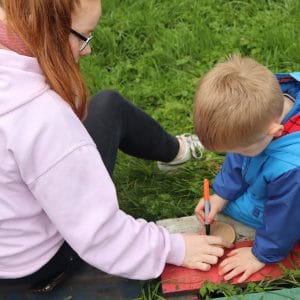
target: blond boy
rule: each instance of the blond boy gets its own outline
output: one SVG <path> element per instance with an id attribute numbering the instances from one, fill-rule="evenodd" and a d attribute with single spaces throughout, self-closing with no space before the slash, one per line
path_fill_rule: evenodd
<path id="1" fill-rule="evenodd" d="M 267 263 L 275 263 L 286 257 L 293 246 L 300 238 L 300 81 L 300 73 L 277 74 L 277 79 L 270 70 L 251 59 L 235 55 L 218 64 L 201 79 L 195 98 L 194 109 L 194 122 L 197 134 L 205 147 L 210 150 L 227 153 L 224 163 L 213 184 L 214 193 L 211 197 L 211 209 L 208 221 L 212 221 L 217 213 L 222 212 L 256 229 L 256 234 L 253 246 L 232 250 L 220 265 L 219 272 L 227 281 L 240 274 L 239 282 L 245 281 L 250 275 L 259 270 Z M 202 198 L 194 211 L 203 224 L 204 219 L 203 206 Z"/>

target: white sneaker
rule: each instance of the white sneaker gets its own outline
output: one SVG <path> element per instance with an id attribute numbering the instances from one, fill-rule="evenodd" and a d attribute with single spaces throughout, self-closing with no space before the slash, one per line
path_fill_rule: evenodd
<path id="1" fill-rule="evenodd" d="M 185 144 L 184 152 L 182 155 L 180 159 L 176 158 L 173 160 L 169 162 L 163 162 L 159 161 L 157 162 L 159 170 L 163 172 L 168 172 L 174 170 L 181 165 L 188 161 L 192 158 L 200 159 L 203 157 L 204 147 L 201 143 L 197 136 L 185 133 L 176 137 L 180 140 Z"/>

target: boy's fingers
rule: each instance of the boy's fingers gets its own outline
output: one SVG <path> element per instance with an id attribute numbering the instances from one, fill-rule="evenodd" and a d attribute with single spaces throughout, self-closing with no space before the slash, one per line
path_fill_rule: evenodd
<path id="1" fill-rule="evenodd" d="M 195 211 L 203 211 L 204 209 L 204 203 L 201 199 L 200 201 L 197 205 L 195 209 Z"/>
<path id="2" fill-rule="evenodd" d="M 208 216 L 208 220 L 210 223 L 211 225 L 213 223 L 214 219 L 215 213 L 211 211 Z"/>
<path id="3" fill-rule="evenodd" d="M 204 215 L 204 210 L 197 207 L 195 209 L 195 213 L 200 215 Z"/>
<path id="4" fill-rule="evenodd" d="M 214 219 L 218 212 L 217 209 L 213 208 L 212 208 L 208 216 L 208 219 L 211 224 L 214 222 Z"/>
<path id="5" fill-rule="evenodd" d="M 200 215 L 196 213 L 196 215 L 195 213 L 196 217 L 201 224 L 204 225 L 204 218 L 200 216 Z"/>
<path id="6" fill-rule="evenodd" d="M 195 211 L 195 214 L 201 218 L 204 219 L 204 212 L 202 211 Z"/>
<path id="7" fill-rule="evenodd" d="M 201 224 L 204 224 L 204 211 L 200 209 L 198 209 L 198 205 L 195 210 L 195 214 L 197 218 Z"/>
<path id="8" fill-rule="evenodd" d="M 251 274 L 250 275 L 248 271 L 245 271 L 242 276 L 238 279 L 238 283 L 243 283 L 247 278 L 248 280 L 248 278 Z"/>
<path id="9" fill-rule="evenodd" d="M 238 253 L 238 249 L 235 249 L 233 250 L 228 253 L 227 254 L 228 258 L 229 257 L 236 255 Z"/>

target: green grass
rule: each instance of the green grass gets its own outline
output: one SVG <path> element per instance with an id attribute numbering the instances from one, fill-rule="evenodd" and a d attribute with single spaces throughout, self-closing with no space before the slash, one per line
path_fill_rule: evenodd
<path id="1" fill-rule="evenodd" d="M 193 131 L 191 114 L 193 97 L 198 80 L 216 62 L 235 51 L 250 56 L 269 67 L 274 72 L 287 72 L 300 69 L 300 2 L 296 0 L 249 0 L 245 1 L 211 0 L 160 1 L 149 0 L 129 1 L 103 0 L 103 15 L 94 35 L 93 54 L 83 60 L 82 67 L 87 79 L 91 94 L 103 89 L 116 89 L 131 101 L 146 111 L 158 121 L 169 131 L 174 134 Z M 172 178 L 159 173 L 154 163 L 131 158 L 121 153 L 114 176 L 118 189 L 121 207 L 132 215 L 150 220 L 188 215 L 192 214 L 195 205 L 201 193 L 201 182 L 204 176 L 212 179 L 217 171 L 218 165 L 224 157 L 214 154 L 208 155 L 205 161 L 191 163 Z"/>
<path id="2" fill-rule="evenodd" d="M 103 14 L 100 22 L 94 33 L 93 54 L 83 60 L 82 65 L 91 94 L 103 89 L 116 89 L 127 98 L 150 114 L 170 132 L 174 134 L 193 131 L 191 112 L 194 93 L 199 78 L 219 60 L 234 52 L 250 56 L 268 67 L 275 72 L 286 72 L 300 70 L 300 0 L 242 0 L 238 1 L 222 0 L 121 0 L 102 0 Z M 223 159 L 222 155 L 208 153 L 203 161 L 192 161 L 172 176 L 159 173 L 155 163 L 132 158 L 120 153 L 114 176 L 122 209 L 136 217 L 142 217 L 150 220 L 191 215 L 202 191 L 201 184 L 204 177 L 211 179 L 215 176 Z"/>
<path id="3" fill-rule="evenodd" d="M 300 281 L 300 273 L 299 266 L 295 265 L 293 269 L 287 269 L 282 266 L 282 274 L 279 278 L 273 279 L 267 277 L 259 282 L 249 282 L 242 285 L 238 286 L 231 285 L 227 283 L 222 283 L 218 285 L 210 282 L 205 282 L 199 291 L 199 293 L 203 299 L 208 300 L 212 298 L 212 297 L 216 299 L 222 297 L 227 297 L 229 300 L 231 296 L 239 295 L 244 300 L 251 299 L 250 296 L 245 296 L 254 293 L 260 293 L 264 292 L 276 295 L 276 291 L 283 289 L 296 288 L 300 287 L 299 279 Z M 157 286 L 156 289 L 151 289 L 154 291 L 158 290 Z M 297 299 L 287 297 L 289 298 L 284 299 Z"/>

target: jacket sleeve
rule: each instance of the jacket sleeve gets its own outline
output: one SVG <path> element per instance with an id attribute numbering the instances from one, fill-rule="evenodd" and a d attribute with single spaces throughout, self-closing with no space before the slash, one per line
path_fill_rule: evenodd
<path id="1" fill-rule="evenodd" d="M 300 237 L 300 219 L 299 215 L 300 209 L 300 203 L 299 199 L 300 191 L 300 168 L 297 168 L 285 173 L 273 182 L 269 183 L 267 187 L 268 199 L 265 204 L 264 213 L 263 228 L 257 229 L 254 244 L 252 251 L 259 261 L 266 263 L 274 263 L 283 259 L 287 256 L 294 245 Z"/>
<path id="2" fill-rule="evenodd" d="M 245 192 L 248 186 L 246 182 L 244 181 L 243 176 L 242 170 L 245 157 L 241 155 L 230 153 L 226 155 L 224 162 L 220 171 L 216 177 L 214 182 L 212 186 L 215 193 L 221 197 L 227 200 L 235 200 Z"/>
<path id="3" fill-rule="evenodd" d="M 147 222 L 142 219 L 135 219 L 124 212 L 119 208 L 115 187 L 105 167 L 95 146 L 86 144 L 74 149 L 64 156 L 36 179 L 29 184 L 29 188 L 61 235 L 80 256 L 87 262 L 97 268 L 108 273 L 134 279 L 148 279 L 158 277 L 163 270 L 166 263 L 181 265 L 184 259 L 185 247 L 182 235 L 178 234 L 171 234 L 165 229 L 151 222 Z"/>

